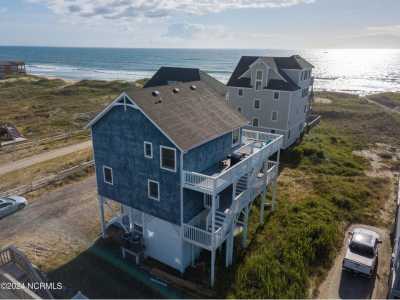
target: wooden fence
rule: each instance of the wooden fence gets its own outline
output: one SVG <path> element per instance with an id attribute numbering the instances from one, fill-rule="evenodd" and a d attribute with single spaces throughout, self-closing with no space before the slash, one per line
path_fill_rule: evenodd
<path id="1" fill-rule="evenodd" d="M 0 147 L 0 154 L 3 153 L 8 153 L 20 150 L 26 149 L 43 144 L 44 144 L 61 140 L 67 139 L 71 137 L 82 133 L 86 133 L 88 131 L 86 130 L 79 130 L 77 131 L 69 132 L 56 135 L 41 139 L 33 140 L 29 140 L 19 143 L 14 143 L 6 145 Z"/>
<path id="2" fill-rule="evenodd" d="M 94 166 L 94 160 L 90 160 L 92 161 L 85 162 L 62 171 L 57 174 L 52 175 L 38 179 L 33 181 L 29 184 L 20 186 L 10 190 L 4 192 L 0 192 L 0 197 L 3 197 L 13 195 L 22 195 L 39 189 L 44 187 L 48 185 L 64 179 L 69 176 L 75 174 L 75 173 L 86 169 Z"/>

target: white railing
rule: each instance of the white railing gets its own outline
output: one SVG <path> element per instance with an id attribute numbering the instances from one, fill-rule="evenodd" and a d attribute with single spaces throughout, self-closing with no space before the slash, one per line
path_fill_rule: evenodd
<path id="1" fill-rule="evenodd" d="M 213 177 L 194 172 L 192 172 L 184 171 L 184 182 L 185 184 L 189 184 L 193 186 L 196 186 L 203 189 L 211 191 L 213 190 L 214 181 Z"/>
<path id="2" fill-rule="evenodd" d="M 183 226 L 184 238 L 190 241 L 198 243 L 208 248 L 212 246 L 212 236 L 211 232 L 209 232 L 203 229 L 187 224 L 183 224 Z"/>
<path id="3" fill-rule="evenodd" d="M 243 130 L 243 136 L 251 142 L 238 150 L 242 150 L 246 147 L 250 147 L 250 149 L 255 149 L 255 152 L 250 155 L 230 168 L 215 176 L 211 176 L 189 171 L 184 171 L 184 185 L 188 188 L 193 188 L 202 192 L 209 193 L 218 193 L 247 173 L 252 169 L 260 165 L 275 153 L 279 151 L 282 145 L 283 137 L 279 135 L 256 131 L 250 130 Z M 257 149 L 254 146 L 254 141 L 259 142 L 263 142 L 267 144 Z"/>

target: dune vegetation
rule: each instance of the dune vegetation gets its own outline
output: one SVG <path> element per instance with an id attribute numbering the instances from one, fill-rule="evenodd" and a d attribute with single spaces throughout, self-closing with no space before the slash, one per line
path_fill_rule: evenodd
<path id="1" fill-rule="evenodd" d="M 400 128 L 400 116 L 385 112 L 373 105 L 355 96 L 330 93 L 323 93 L 324 98 L 332 99 L 332 103 L 316 104 L 313 110 L 322 115 L 322 123 L 303 138 L 302 143 L 284 153 L 282 160 L 282 169 L 278 184 L 278 209 L 266 216 L 266 221 L 262 227 L 258 225 L 258 208 L 254 205 L 251 214 L 250 243 L 247 249 L 238 249 L 232 272 L 226 272 L 221 265 L 218 269 L 220 273 L 217 277 L 221 297 L 250 298 L 305 298 L 312 296 L 312 292 L 332 263 L 341 245 L 346 227 L 352 223 L 361 223 L 390 226 L 391 221 L 383 218 L 381 212 L 386 201 L 391 195 L 391 180 L 384 177 L 368 177 L 365 172 L 370 166 L 368 161 L 358 156 L 354 155 L 354 151 L 374 147 L 375 143 L 383 143 L 394 146 L 390 150 L 394 152 L 399 144 Z M 389 160 L 388 165 L 400 170 L 400 166 Z"/>

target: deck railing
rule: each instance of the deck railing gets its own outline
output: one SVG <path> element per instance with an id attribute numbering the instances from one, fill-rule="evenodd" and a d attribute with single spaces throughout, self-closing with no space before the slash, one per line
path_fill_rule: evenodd
<path id="1" fill-rule="evenodd" d="M 188 188 L 193 188 L 202 192 L 211 194 L 212 193 L 218 193 L 247 173 L 252 169 L 259 166 L 271 156 L 280 150 L 283 139 L 281 135 L 272 134 L 253 130 L 243 130 L 242 133 L 243 137 L 250 143 L 242 147 L 241 149 L 248 147 L 254 147 L 251 142 L 263 142 L 267 144 L 257 149 L 247 157 L 230 168 L 215 176 L 210 176 L 199 173 L 188 171 L 184 171 L 184 185 Z"/>

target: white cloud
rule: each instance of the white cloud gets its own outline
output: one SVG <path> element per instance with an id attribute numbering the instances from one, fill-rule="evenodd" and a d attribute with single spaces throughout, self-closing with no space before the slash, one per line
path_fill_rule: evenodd
<path id="1" fill-rule="evenodd" d="M 8 11 L 7 8 L 0 8 L 0 14 L 3 14 L 7 12 Z"/>
<path id="2" fill-rule="evenodd" d="M 50 9 L 59 14 L 80 16 L 84 18 L 97 17 L 102 17 L 108 19 L 126 19 L 138 17 L 153 18 L 162 18 L 177 13 L 185 13 L 199 15 L 224 11 L 230 9 L 255 8 L 268 8 L 287 7 L 301 4 L 312 3 L 317 0 L 27 0 L 31 2 L 46 4 Z"/>
<path id="3" fill-rule="evenodd" d="M 169 38 L 186 40 L 188 39 L 199 40 L 217 38 L 221 38 L 225 39 L 230 38 L 231 34 L 224 26 L 220 25 L 205 25 L 201 24 L 181 23 L 170 24 L 164 36 Z"/>

